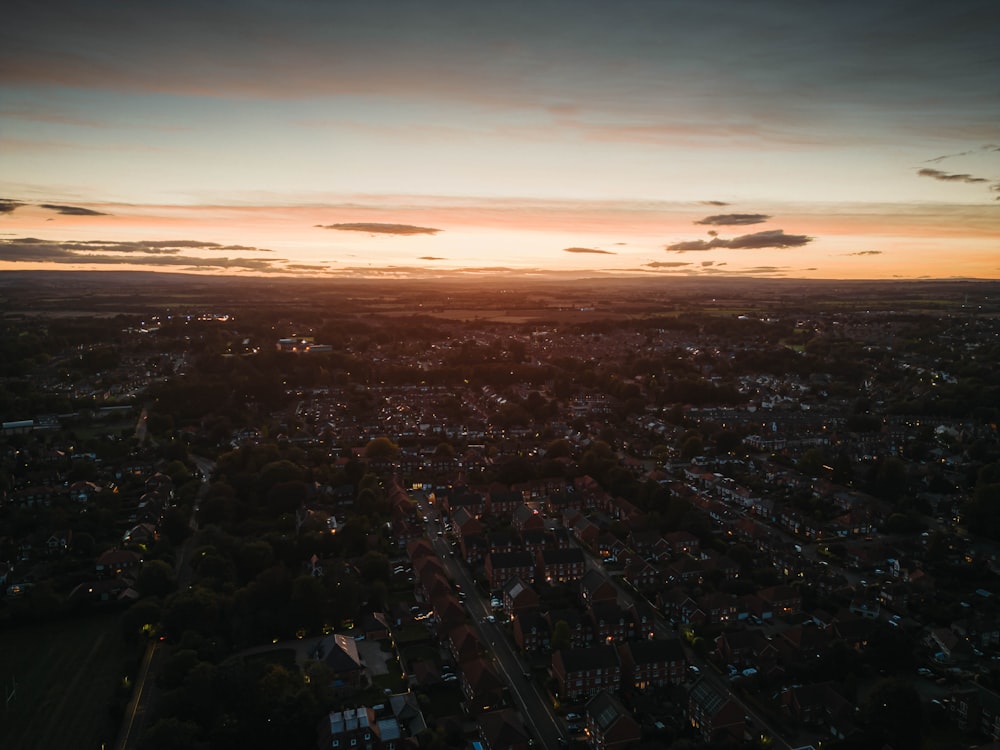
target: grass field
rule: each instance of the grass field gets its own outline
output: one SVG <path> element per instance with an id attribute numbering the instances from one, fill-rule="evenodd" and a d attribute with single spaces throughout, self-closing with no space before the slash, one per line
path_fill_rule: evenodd
<path id="1" fill-rule="evenodd" d="M 120 613 L 73 619 L 34 627 L 0 631 L 0 684 L 4 700 L 11 690 L 12 680 L 16 681 L 16 697 L 8 705 L 0 701 L 0 748 L 17 748 L 21 750 L 46 750 L 50 748 L 72 748 L 100 750 L 103 743 L 112 748 L 120 726 L 120 715 L 111 708 L 124 695 L 126 701 L 131 691 L 122 689 L 124 674 L 132 665 L 132 650 L 126 647 L 121 638 Z"/>

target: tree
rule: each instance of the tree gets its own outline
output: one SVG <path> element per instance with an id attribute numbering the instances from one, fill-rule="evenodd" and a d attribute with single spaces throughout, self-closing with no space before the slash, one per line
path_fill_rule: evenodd
<path id="1" fill-rule="evenodd" d="M 181 747 L 193 750 L 207 750 L 208 745 L 200 739 L 201 728 L 193 722 L 170 717 L 160 720 L 153 725 L 143 734 L 142 747 L 152 750 L 174 750 Z"/>
<path id="2" fill-rule="evenodd" d="M 317 578 L 304 574 L 293 581 L 289 603 L 288 614 L 293 628 L 311 633 L 319 632 L 323 624 L 325 607 L 326 594 L 322 582 Z"/>
<path id="3" fill-rule="evenodd" d="M 387 437 L 382 436 L 372 439 L 365 448 L 364 454 L 366 459 L 370 461 L 390 461 L 395 459 L 399 452 L 399 446 Z"/>
<path id="4" fill-rule="evenodd" d="M 702 455 L 704 451 L 704 446 L 703 441 L 700 435 L 694 434 L 684 439 L 680 449 L 680 457 L 682 461 L 688 462 L 697 456 Z"/>
<path id="5" fill-rule="evenodd" d="M 571 632 L 568 623 L 564 620 L 559 620 L 554 624 L 550 643 L 552 651 L 556 651 L 569 649 L 571 645 Z"/>
<path id="6" fill-rule="evenodd" d="M 921 700 L 918 693 L 911 683 L 898 679 L 890 679 L 882 681 L 875 686 L 864 703 L 862 713 L 868 725 L 868 732 L 878 743 L 885 743 L 894 748 L 915 748 L 921 745 L 922 729 Z"/>
<path id="7" fill-rule="evenodd" d="M 174 591 L 176 587 L 176 579 L 173 567 L 164 561 L 160 560 L 148 560 L 143 565 L 136 580 L 136 588 L 143 597 L 150 596 L 165 596 Z"/>

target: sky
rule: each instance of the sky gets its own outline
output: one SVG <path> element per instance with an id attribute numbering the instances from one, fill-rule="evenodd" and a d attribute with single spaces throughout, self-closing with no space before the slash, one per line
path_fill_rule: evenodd
<path id="1" fill-rule="evenodd" d="M 843 0 L 834 3 L 776 0 L 542 0 L 505 2 L 257 0 L 130 0 L 9 0 L 0 29 L 0 269 L 120 269 L 229 274 L 402 278 L 465 274 L 716 276 L 859 279 L 1000 277 L 1000 2 Z"/>

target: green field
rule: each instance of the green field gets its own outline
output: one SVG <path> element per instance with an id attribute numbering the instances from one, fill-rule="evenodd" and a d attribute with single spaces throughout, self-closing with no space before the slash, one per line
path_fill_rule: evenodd
<path id="1" fill-rule="evenodd" d="M 123 687 L 124 675 L 133 665 L 132 650 L 126 647 L 121 638 L 120 613 L 70 619 L 57 623 L 0 631 L 0 747 L 24 750 L 59 748 L 100 749 L 103 745 L 112 748 L 120 726 L 120 712 L 113 709 L 115 702 L 128 699 L 131 691 Z M 11 691 L 12 681 L 16 681 L 15 698 L 8 704 L 5 699 Z"/>

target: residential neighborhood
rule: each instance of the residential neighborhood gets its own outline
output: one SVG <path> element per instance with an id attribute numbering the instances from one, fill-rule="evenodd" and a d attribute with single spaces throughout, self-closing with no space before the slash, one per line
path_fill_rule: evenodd
<path id="1" fill-rule="evenodd" d="M 27 314 L 15 296 L 5 301 L 0 372 L 0 638 L 42 649 L 37 633 L 95 626 L 110 681 L 93 740 L 121 747 L 489 748 L 917 748 L 986 747 L 1000 741 L 1000 390 L 1000 299 L 991 285 L 942 284 L 931 289 L 854 287 L 849 305 L 839 290 L 720 289 L 681 301 L 653 288 L 606 291 L 599 305 L 584 285 L 506 295 L 458 288 L 438 289 L 432 311 L 422 307 L 426 289 L 378 299 L 368 289 L 303 307 L 222 297 L 148 299 L 108 316 Z M 31 667 L 0 666 L 12 738 L 30 734 Z M 474 297 L 482 318 L 451 315 Z"/>

